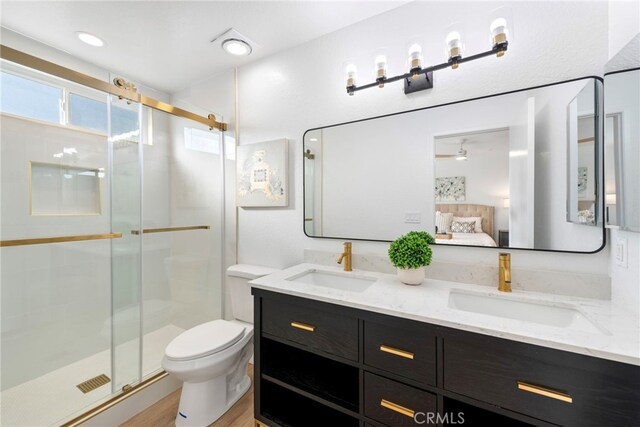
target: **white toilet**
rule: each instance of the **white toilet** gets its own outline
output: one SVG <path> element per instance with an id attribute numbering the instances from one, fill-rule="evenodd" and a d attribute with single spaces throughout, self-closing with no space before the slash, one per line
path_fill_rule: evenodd
<path id="1" fill-rule="evenodd" d="M 249 389 L 251 382 L 247 374 L 247 365 L 253 354 L 253 299 L 251 295 L 249 281 L 275 272 L 272 268 L 240 264 L 230 267 L 227 271 L 227 285 L 230 292 L 234 321 L 216 320 L 199 325 L 184 332 L 172 340 L 166 348 L 162 363 L 163 369 L 184 382 L 181 395 L 178 413 L 175 422 L 176 426 L 207 426 L 219 418 Z"/>

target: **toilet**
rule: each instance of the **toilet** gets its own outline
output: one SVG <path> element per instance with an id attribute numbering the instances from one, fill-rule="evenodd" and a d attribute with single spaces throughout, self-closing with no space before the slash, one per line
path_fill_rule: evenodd
<path id="1" fill-rule="evenodd" d="M 183 332 L 171 341 L 166 348 L 162 363 L 165 371 L 183 381 L 183 385 L 178 412 L 175 423 L 176 426 L 206 426 L 218 419 L 250 388 L 251 381 L 247 374 L 247 365 L 253 355 L 253 299 L 248 281 L 273 273 L 278 270 L 267 267 L 239 264 L 227 268 L 227 285 L 229 289 L 234 320 L 229 321 L 220 319 L 201 324 Z"/>

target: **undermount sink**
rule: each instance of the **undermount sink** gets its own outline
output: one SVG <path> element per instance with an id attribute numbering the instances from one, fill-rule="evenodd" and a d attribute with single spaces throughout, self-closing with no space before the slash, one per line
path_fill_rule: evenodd
<path id="1" fill-rule="evenodd" d="M 311 269 L 295 275 L 286 279 L 287 281 L 308 284 L 330 288 L 347 290 L 354 292 L 363 292 L 373 284 L 377 279 L 350 273 L 344 273 Z"/>
<path id="2" fill-rule="evenodd" d="M 607 334 L 607 332 L 601 329 L 593 323 L 579 311 L 574 308 L 563 306 L 557 306 L 540 302 L 528 301 L 515 299 L 509 296 L 486 295 L 457 291 L 451 291 L 449 296 L 448 307 L 463 311 L 539 324 L 543 325 L 592 333 Z"/>

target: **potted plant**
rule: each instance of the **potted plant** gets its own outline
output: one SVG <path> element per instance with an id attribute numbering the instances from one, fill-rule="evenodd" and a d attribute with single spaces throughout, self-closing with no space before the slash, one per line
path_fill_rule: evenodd
<path id="1" fill-rule="evenodd" d="M 425 278 L 425 267 L 431 263 L 432 255 L 432 251 L 429 245 L 435 243 L 434 237 L 429 233 L 422 231 L 412 231 L 400 237 L 391 243 L 388 253 L 391 262 L 397 269 L 398 277 L 402 283 L 413 285 L 419 285 Z"/>

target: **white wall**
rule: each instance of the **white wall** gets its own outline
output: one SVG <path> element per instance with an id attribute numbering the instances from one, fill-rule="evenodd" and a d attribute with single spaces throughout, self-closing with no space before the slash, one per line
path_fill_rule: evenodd
<path id="1" fill-rule="evenodd" d="M 433 190 L 433 140 L 428 138 L 429 116 L 427 110 L 412 113 L 324 129 L 322 135 L 323 172 L 322 177 L 322 227 L 324 236 L 344 236 L 352 238 L 391 240 L 411 230 L 418 229 L 434 232 Z M 421 224 L 405 223 L 405 212 L 417 212 L 421 214 Z"/>
<path id="2" fill-rule="evenodd" d="M 640 2 L 633 0 L 610 0 L 608 3 L 608 59 L 611 59 L 620 53 L 624 48 L 640 31 Z"/>
<path id="3" fill-rule="evenodd" d="M 432 62 L 444 60 L 443 47 L 444 28 L 450 21 L 461 20 L 476 32 L 476 37 L 470 37 L 467 46 L 468 52 L 476 52 L 488 48 L 484 18 L 496 3 L 456 2 L 438 3 L 414 2 L 282 53 L 246 65 L 239 70 L 239 116 L 241 144 L 245 144 L 282 137 L 290 138 L 290 181 L 292 192 L 288 209 L 239 210 L 239 262 L 285 267 L 302 261 L 304 247 L 339 251 L 339 241 L 306 238 L 302 230 L 302 134 L 309 128 L 448 102 L 592 74 L 601 74 L 607 55 L 606 2 L 513 2 L 513 14 L 517 25 L 515 38 L 508 53 L 501 59 L 491 57 L 461 66 L 458 70 L 444 70 L 435 74 L 434 90 L 405 96 L 399 83 L 387 85 L 384 89 L 362 91 L 351 97 L 345 95 L 342 64 L 345 59 L 356 56 L 362 82 L 367 81 L 373 51 L 383 44 L 389 50 L 390 74 L 399 73 L 404 63 L 404 42 L 415 33 L 422 31 L 430 42 L 425 49 L 426 59 Z M 607 251 L 594 255 L 550 254 L 535 252 L 514 252 L 513 266 L 606 273 L 608 266 Z M 479 263 L 496 264 L 496 252 L 491 250 L 435 247 L 434 259 L 471 259 Z M 385 254 L 387 244 L 357 242 L 354 247 L 355 252 Z M 558 31 L 549 32 L 550 26 Z"/>

